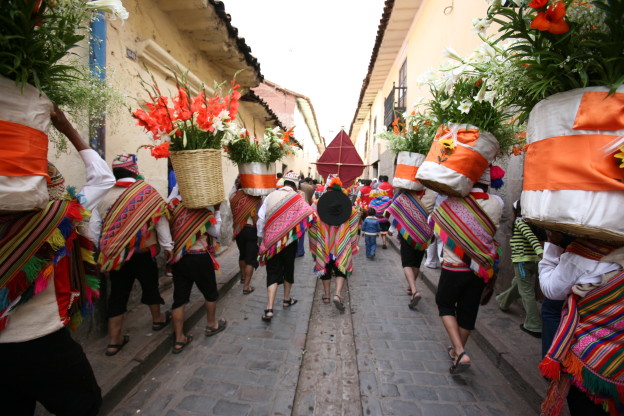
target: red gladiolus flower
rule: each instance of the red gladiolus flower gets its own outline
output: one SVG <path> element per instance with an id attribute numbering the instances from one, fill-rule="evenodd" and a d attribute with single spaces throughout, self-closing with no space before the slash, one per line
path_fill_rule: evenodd
<path id="1" fill-rule="evenodd" d="M 539 9 L 547 5 L 548 1 L 549 0 L 533 0 L 527 5 L 530 7 L 534 9 Z"/>
<path id="2" fill-rule="evenodd" d="M 540 12 L 534 19 L 531 24 L 532 28 L 542 31 L 547 31 L 553 34 L 561 34 L 569 32 L 569 27 L 567 23 L 564 19 L 566 12 L 564 1 L 558 1 L 555 5 L 550 5 L 545 12 Z"/>
<path id="3" fill-rule="evenodd" d="M 170 144 L 168 141 L 157 146 L 152 147 L 151 150 L 151 155 L 155 158 L 157 159 L 162 158 L 166 158 L 170 156 L 169 148 Z"/>

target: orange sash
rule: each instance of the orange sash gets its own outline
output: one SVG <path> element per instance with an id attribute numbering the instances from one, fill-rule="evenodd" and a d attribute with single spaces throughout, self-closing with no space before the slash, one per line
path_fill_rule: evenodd
<path id="1" fill-rule="evenodd" d="M 407 180 L 414 182 L 419 182 L 415 178 L 419 167 L 415 166 L 402 164 L 397 164 L 394 176 L 396 178 Z"/>
<path id="2" fill-rule="evenodd" d="M 530 144 L 527 151 L 524 168 L 524 177 L 523 190 L 530 191 L 553 190 L 570 190 L 603 191 L 624 190 L 624 169 L 619 169 L 616 160 L 610 155 L 606 155 L 601 148 L 618 136 L 594 134 L 592 135 L 576 135 L 553 137 Z"/>
<path id="3" fill-rule="evenodd" d="M 49 181 L 47 156 L 48 150 L 48 138 L 46 134 L 36 129 L 23 125 L 2 120 L 0 120 L 0 139 L 1 143 L 0 152 L 0 176 L 28 176 L 32 175 L 43 176 Z"/>
<path id="4" fill-rule="evenodd" d="M 254 174 L 240 174 L 240 182 L 242 188 L 263 189 L 275 188 L 275 175 L 273 174 L 264 175 Z"/>
<path id="5" fill-rule="evenodd" d="M 582 97 L 573 127 L 574 129 L 601 130 L 619 130 L 624 129 L 624 93 L 615 93 L 609 96 L 607 92 L 585 92 Z"/>

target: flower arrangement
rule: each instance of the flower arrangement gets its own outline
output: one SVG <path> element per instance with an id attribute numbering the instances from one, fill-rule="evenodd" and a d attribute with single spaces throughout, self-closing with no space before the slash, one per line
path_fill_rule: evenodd
<path id="1" fill-rule="evenodd" d="M 514 40 L 508 49 L 510 60 L 508 76 L 513 77 L 514 91 L 520 91 L 514 98 L 520 111 L 520 119 L 524 120 L 537 102 L 552 94 L 578 88 L 593 86 L 607 86 L 613 93 L 624 81 L 624 7 L 624 0 L 597 0 L 591 1 L 569 0 L 514 0 L 516 7 L 504 7 L 499 0 L 493 0 L 488 10 L 487 19 L 500 25 L 497 41 Z"/>
<path id="2" fill-rule="evenodd" d="M 187 81 L 187 73 L 178 74 L 174 71 L 177 93 L 171 98 L 163 95 L 152 74 L 150 84 L 141 78 L 142 87 L 149 93 L 150 101 L 145 103 L 146 110 L 139 108 L 132 113 L 133 117 L 137 119 L 137 125 L 141 126 L 152 135 L 155 144 L 141 146 L 151 149 L 151 154 L 156 158 L 169 157 L 171 151 L 207 149 L 220 149 L 223 142 L 229 138 L 238 136 L 239 130 L 236 121 L 241 94 L 234 78 L 230 83 L 230 87 L 225 91 L 226 81 L 215 85 L 214 94 L 209 95 L 204 87 L 195 96 L 189 96 L 191 90 Z"/>
<path id="3" fill-rule="evenodd" d="M 120 0 L 101 0 L 88 2 L 81 0 L 7 0 L 2 2 L 2 12 L 0 16 L 0 76 L 14 81 L 23 94 L 27 84 L 34 86 L 76 120 L 91 117 L 92 127 L 99 127 L 103 120 L 100 115 L 105 114 L 114 115 L 116 109 L 123 108 L 125 98 L 111 83 L 93 74 L 90 67 L 79 61 L 73 51 L 79 47 L 79 43 L 89 35 L 89 22 L 100 12 L 108 12 L 111 19 L 117 18 L 126 19 L 128 15 Z M 66 137 L 55 130 L 50 130 L 50 138 L 59 153 L 67 149 Z"/>
<path id="4" fill-rule="evenodd" d="M 382 133 L 377 134 L 376 137 L 387 140 L 388 142 L 388 148 L 397 154 L 403 151 L 422 154 L 426 154 L 431 146 L 436 127 L 429 117 L 422 113 L 417 111 L 416 106 L 411 112 L 402 114 L 402 116 L 395 119 L 392 124 L 392 129 Z"/>
<path id="5" fill-rule="evenodd" d="M 447 125 L 451 123 L 463 125 L 470 124 L 493 134 L 499 142 L 500 149 L 499 154 L 507 154 L 518 141 L 518 134 L 521 128 L 515 115 L 516 110 L 505 92 L 498 84 L 497 75 L 503 73 L 506 67 L 507 56 L 504 48 L 494 48 L 486 41 L 468 57 L 463 58 L 450 48 L 445 51 L 445 56 L 452 59 L 441 66 L 438 73 L 431 73 L 422 78 L 420 83 L 429 87 L 432 98 L 426 105 L 428 114 L 438 124 Z M 443 137 L 440 141 L 443 153 L 440 157 L 441 161 L 453 151 L 454 141 Z"/>
<path id="6" fill-rule="evenodd" d="M 268 165 L 294 153 L 297 147 L 301 147 L 296 142 L 292 140 L 293 128 L 283 132 L 278 126 L 274 128 L 266 128 L 264 136 L 260 139 L 251 137 L 248 130 L 242 129 L 239 135 L 233 136 L 226 140 L 223 146 L 228 158 L 238 165 L 248 163 L 256 162 Z"/>
<path id="7" fill-rule="evenodd" d="M 129 17 L 120 0 L 103 0 L 88 2 L 81 0 L 5 0 L 0 15 L 0 43 L 2 51 L 0 55 L 0 75 L 15 81 L 22 89 L 27 84 L 31 84 L 46 94 L 49 98 L 60 106 L 68 104 L 77 109 L 84 104 L 84 100 L 77 101 L 73 94 L 77 82 L 82 86 L 96 81 L 86 66 L 77 64 L 66 56 L 88 35 L 88 24 L 98 11 L 108 12 L 124 20 Z M 96 102 L 88 95 L 86 102 Z M 97 89 L 92 89 L 93 94 L 98 94 Z"/>

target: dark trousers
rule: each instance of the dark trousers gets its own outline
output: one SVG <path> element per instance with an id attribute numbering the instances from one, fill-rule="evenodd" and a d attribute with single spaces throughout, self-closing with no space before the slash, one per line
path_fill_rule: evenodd
<path id="1" fill-rule="evenodd" d="M 148 305 L 164 304 L 164 301 L 160 295 L 158 285 L 158 269 L 155 260 L 151 258 L 150 252 L 134 254 L 128 261 L 124 263 L 120 270 L 110 272 L 110 276 L 111 290 L 109 298 L 107 316 L 110 318 L 124 314 L 126 311 L 129 298 L 135 279 L 139 281 L 142 291 L 141 303 Z"/>
<path id="2" fill-rule="evenodd" d="M 0 413 L 13 416 L 33 416 L 37 400 L 50 412 L 58 416 L 91 416 L 97 415 L 102 401 L 101 392 L 89 363 L 80 345 L 73 340 L 66 328 L 37 339 L 25 342 L 0 344 L 0 366 L 2 373 L 0 380 L 0 405 L 2 409 Z"/>
<path id="3" fill-rule="evenodd" d="M 294 266 L 297 247 L 297 242 L 293 241 L 279 252 L 279 253 L 272 257 L 266 262 L 267 286 L 268 287 L 276 283 L 279 285 L 285 283 L 283 282 L 294 283 Z"/>

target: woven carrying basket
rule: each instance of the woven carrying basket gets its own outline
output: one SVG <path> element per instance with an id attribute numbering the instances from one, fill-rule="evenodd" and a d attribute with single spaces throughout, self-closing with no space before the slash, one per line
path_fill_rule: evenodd
<path id="1" fill-rule="evenodd" d="M 197 150 L 171 151 L 170 156 L 178 184 L 180 194 L 181 194 L 185 207 L 192 209 L 203 208 L 217 204 L 224 200 L 224 195 L 223 178 L 221 160 L 221 151 L 216 149 L 201 149 Z"/>

